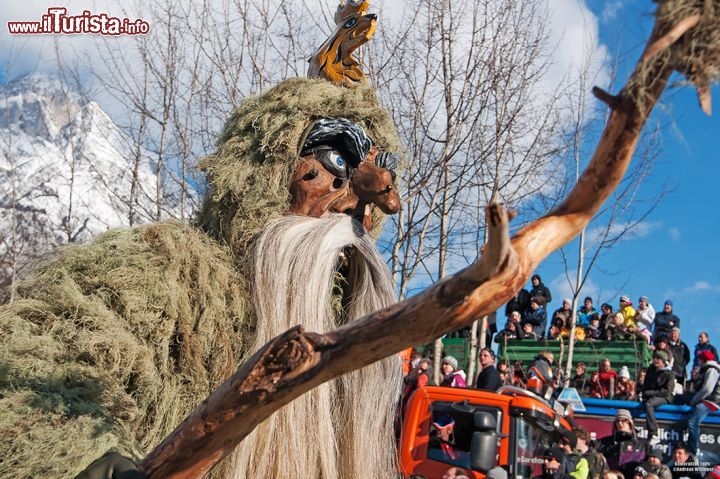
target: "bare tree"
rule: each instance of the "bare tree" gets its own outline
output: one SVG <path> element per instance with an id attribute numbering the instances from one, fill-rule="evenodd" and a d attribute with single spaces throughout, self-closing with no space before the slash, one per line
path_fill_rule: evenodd
<path id="1" fill-rule="evenodd" d="M 435 0 L 428 2 L 410 2 L 405 9 L 413 15 L 403 20 L 396 29 L 385 27 L 370 57 L 387 59 L 381 64 L 371 61 L 373 76 L 386 103 L 391 109 L 407 149 L 407 161 L 399 178 L 403 194 L 403 211 L 393 220 L 393 232 L 385 244 L 401 298 L 411 295 L 417 286 L 442 278 L 448 265 L 468 264 L 474 259 L 478 246 L 484 242 L 484 205 L 491 201 L 503 201 L 514 208 L 540 191 L 553 192 L 552 175 L 559 167 L 557 158 L 566 146 L 562 135 L 562 118 L 557 107 L 566 85 L 555 85 L 551 93 L 541 90 L 546 79 L 552 51 L 546 28 L 547 20 L 543 2 L 454 2 Z M 439 365 L 439 345 L 435 345 L 436 372 Z"/>

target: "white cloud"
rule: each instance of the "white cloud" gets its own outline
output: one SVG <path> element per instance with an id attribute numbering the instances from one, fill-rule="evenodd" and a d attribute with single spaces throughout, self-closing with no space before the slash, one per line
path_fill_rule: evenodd
<path id="1" fill-rule="evenodd" d="M 670 237 L 673 241 L 679 241 L 681 234 L 679 229 L 677 228 L 672 228 L 668 230 L 668 233 Z"/>
<path id="2" fill-rule="evenodd" d="M 612 224 L 607 232 L 607 240 L 610 240 L 622 234 L 622 241 L 626 241 L 645 237 L 658 229 L 662 226 L 662 222 L 642 221 L 635 224 L 631 222 L 617 223 Z M 586 240 L 588 244 L 593 245 L 605 238 L 607 227 L 595 227 L 587 230 L 586 235 Z"/>
<path id="3" fill-rule="evenodd" d="M 572 298 L 573 295 L 571 286 L 566 275 L 563 272 L 551 280 L 549 287 L 553 296 L 553 302 L 559 306 L 564 298 Z M 579 301 L 588 296 L 592 297 L 595 302 L 599 302 L 598 299 L 600 293 L 600 289 L 598 285 L 590 279 L 588 279 L 583 286 L 578 295 Z M 569 274 L 574 282 L 574 273 Z"/>
<path id="4" fill-rule="evenodd" d="M 712 285 L 706 281 L 696 281 L 693 285 L 685 288 L 683 290 L 684 293 L 689 293 L 709 291 L 720 291 L 720 285 Z"/>
<path id="5" fill-rule="evenodd" d="M 590 67 L 589 72 L 594 84 L 605 85 L 609 82 L 610 76 L 605 64 L 608 56 L 607 48 L 600 43 L 598 35 L 599 28 L 598 19 L 587 6 L 584 0 L 556 0 L 549 3 L 549 25 L 550 43 L 558 46 L 553 57 L 554 62 L 549 72 L 548 85 L 557 85 L 561 79 L 570 76 L 570 80 L 575 80 L 578 68 L 586 59 L 590 57 Z"/>
<path id="6" fill-rule="evenodd" d="M 601 17 L 604 22 L 609 22 L 615 19 L 620 11 L 623 5 L 622 0 L 613 0 L 605 3 L 603 10 L 601 14 Z"/>
<path id="7" fill-rule="evenodd" d="M 713 284 L 704 280 L 697 280 L 691 285 L 679 288 L 670 288 L 664 292 L 665 297 L 678 297 L 686 295 L 713 293 L 720 293 L 720 284 Z"/>

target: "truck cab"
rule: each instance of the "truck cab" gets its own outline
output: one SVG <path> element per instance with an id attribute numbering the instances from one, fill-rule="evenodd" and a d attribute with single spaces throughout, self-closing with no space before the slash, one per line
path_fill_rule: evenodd
<path id="1" fill-rule="evenodd" d="M 574 424 L 582 425 L 590 432 L 593 439 L 599 439 L 612 434 L 612 426 L 617 409 L 629 410 L 633 416 L 638 437 L 647 438 L 644 409 L 642 403 L 584 398 L 576 411 L 557 402 L 552 405 L 544 399 L 529 391 L 511 386 L 503 386 L 496 393 L 470 389 L 425 386 L 415 391 L 404 408 L 399 445 L 400 470 L 404 478 L 421 477 L 428 479 L 440 479 L 447 470 L 455 466 L 469 471 L 469 477 L 484 478 L 486 472 L 497 466 L 503 467 L 512 479 L 528 479 L 541 475 L 544 450 L 566 437 L 572 444 L 576 441 L 571 430 Z M 686 423 L 692 409 L 686 406 L 664 405 L 656 409 L 660 440 L 655 446 L 663 451 L 665 463 L 670 460 L 673 445 L 687 440 Z M 701 425 L 699 466 L 706 477 L 720 477 L 720 411 L 709 415 Z"/>
<path id="2" fill-rule="evenodd" d="M 477 390 L 427 386 L 414 391 L 404 410 L 399 448 L 400 468 L 405 479 L 417 475 L 430 479 L 441 478 L 447 469 L 456 466 L 471 472 L 469 477 L 484 478 L 486 472 L 497 466 L 505 467 L 510 478 L 529 479 L 542 473 L 543 452 L 563 437 L 569 438 L 574 444 L 572 411 L 558 403 L 553 406 L 540 397 L 526 390 L 506 385 L 495 393 Z"/>

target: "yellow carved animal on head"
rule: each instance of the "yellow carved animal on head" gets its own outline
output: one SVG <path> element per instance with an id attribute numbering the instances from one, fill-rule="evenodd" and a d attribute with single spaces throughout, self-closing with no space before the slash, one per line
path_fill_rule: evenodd
<path id="1" fill-rule="evenodd" d="M 337 26 L 334 32 L 309 60 L 308 76 L 324 78 L 334 83 L 350 87 L 364 78 L 364 74 L 360 67 L 359 61 L 352 53 L 358 48 L 372 38 L 376 28 L 377 18 L 376 14 L 366 14 L 369 4 L 368 0 L 347 0 L 339 5 L 334 18 Z"/>

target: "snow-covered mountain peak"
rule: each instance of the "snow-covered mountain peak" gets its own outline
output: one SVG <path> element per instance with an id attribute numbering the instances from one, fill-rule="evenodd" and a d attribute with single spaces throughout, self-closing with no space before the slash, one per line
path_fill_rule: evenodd
<path id="1" fill-rule="evenodd" d="M 83 108 L 83 101 L 80 94 L 70 87 L 63 85 L 60 80 L 41 74 L 30 74 L 0 86 L 0 127 L 41 137 L 49 141 L 55 141 L 57 136 L 66 126 L 74 121 Z"/>
<path id="2" fill-rule="evenodd" d="M 80 94 L 55 78 L 34 74 L 0 85 L 0 187 L 0 196 L 13 199 L 14 205 L 0 210 L 0 229 L 17 220 L 19 215 L 33 214 L 24 221 L 42 224 L 43 234 L 57 244 L 85 240 L 110 228 L 155 220 L 158 209 L 153 200 L 158 197 L 156 190 L 158 184 L 151 156 L 143 147 L 138 148 L 131 137 L 114 123 L 96 102 L 81 98 Z M 173 211 L 164 204 L 163 212 Z"/>

